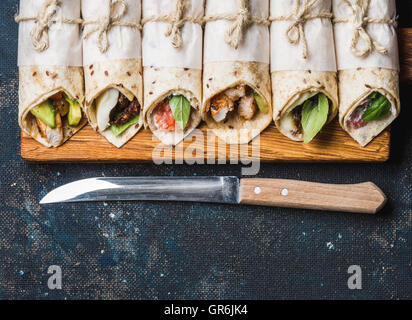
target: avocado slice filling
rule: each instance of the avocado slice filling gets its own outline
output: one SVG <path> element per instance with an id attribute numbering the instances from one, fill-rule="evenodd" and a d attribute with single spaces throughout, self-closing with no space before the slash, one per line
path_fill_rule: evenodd
<path id="1" fill-rule="evenodd" d="M 49 127 L 53 129 L 57 128 L 56 127 L 56 109 L 50 99 L 43 102 L 39 105 L 31 110 L 31 114 L 47 125 Z"/>
<path id="2" fill-rule="evenodd" d="M 71 99 L 64 93 L 58 93 L 45 101 L 41 103 L 30 111 L 32 115 L 52 129 L 56 129 L 56 114 L 59 113 L 61 117 L 67 116 L 69 126 L 77 126 L 80 122 L 82 118 L 82 110 L 80 105 L 77 100 Z"/>

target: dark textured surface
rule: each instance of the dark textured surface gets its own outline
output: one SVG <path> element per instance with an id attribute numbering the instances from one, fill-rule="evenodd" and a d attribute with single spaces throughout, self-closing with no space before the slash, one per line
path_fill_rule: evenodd
<path id="1" fill-rule="evenodd" d="M 37 201 L 54 187 L 80 178 L 107 175 L 240 175 L 240 166 L 158 166 L 145 164 L 35 165 L 23 162 L 19 155 L 19 129 L 17 123 L 17 25 L 12 21 L 17 8 L 16 1 L 2 0 L 0 6 L 1 45 L 0 50 L 0 214 L 0 299 L 53 298 L 77 299 L 82 298 L 190 299 L 207 298 L 234 299 L 341 298 L 345 299 L 394 298 L 412 298 L 411 198 L 412 194 L 412 137 L 410 127 L 412 97 L 410 93 L 411 85 L 402 85 L 402 114 L 393 127 L 391 160 L 384 164 L 308 164 L 263 164 L 259 177 L 294 178 L 333 183 L 352 183 L 370 180 L 381 186 L 390 199 L 384 211 L 375 216 L 328 213 L 273 208 L 237 207 L 218 205 L 172 203 L 113 203 L 60 205 L 40 207 Z M 347 267 L 354 264 L 363 268 L 363 290 L 350 291 L 347 287 Z M 51 291 L 47 286 L 47 267 L 58 264 L 63 270 L 63 289 Z M 407 26 L 411 11 L 409 1 L 397 1 L 402 4 L 401 17 L 402 26 Z"/>

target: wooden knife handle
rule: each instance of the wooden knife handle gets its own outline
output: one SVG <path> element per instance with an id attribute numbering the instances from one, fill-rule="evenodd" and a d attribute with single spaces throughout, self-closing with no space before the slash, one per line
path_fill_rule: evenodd
<path id="1" fill-rule="evenodd" d="M 239 197 L 241 204 L 269 206 L 322 210 L 359 213 L 376 214 L 385 204 L 387 199 L 384 193 L 374 184 L 369 182 L 351 185 L 339 185 L 307 182 L 294 180 L 274 179 L 241 179 Z"/>

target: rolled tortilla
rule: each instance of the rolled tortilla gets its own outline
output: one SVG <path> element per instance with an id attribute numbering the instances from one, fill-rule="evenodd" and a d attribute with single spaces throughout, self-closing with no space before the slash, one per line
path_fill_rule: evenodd
<path id="1" fill-rule="evenodd" d="M 364 30 L 373 43 L 369 51 L 361 39 L 352 47 L 352 40 L 355 36 L 351 22 L 352 16 L 355 12 L 344 0 L 333 0 L 333 8 L 336 20 L 335 27 L 336 47 L 338 63 L 339 91 L 340 98 L 339 119 L 342 128 L 363 147 L 369 143 L 392 123 L 396 119 L 400 112 L 399 83 L 399 61 L 396 31 L 394 25 L 396 14 L 396 4 L 394 0 L 383 1 L 377 0 L 363 1 L 359 2 L 358 10 L 363 6 L 369 5 L 366 11 L 366 18 L 385 19 L 387 23 L 369 23 L 364 26 Z M 362 114 L 370 103 L 369 98 L 375 91 L 386 97 L 390 104 L 390 108 L 384 116 L 375 120 L 364 122 L 362 118 Z M 355 0 L 350 0 L 351 5 L 355 5 Z"/>
<path id="2" fill-rule="evenodd" d="M 311 99 L 322 92 L 329 100 L 329 112 L 325 125 L 334 119 L 338 111 L 338 98 L 336 64 L 334 45 L 333 30 L 330 18 L 320 17 L 323 13 L 331 13 L 331 0 L 326 0 L 317 2 L 307 11 L 308 15 L 320 16 L 316 18 L 305 21 L 304 29 L 307 45 L 306 59 L 304 56 L 303 39 L 297 44 L 292 44 L 288 38 L 288 29 L 295 21 L 283 20 L 279 19 L 272 22 L 271 31 L 271 56 L 273 105 L 274 111 L 273 116 L 276 126 L 282 134 L 295 141 L 304 141 L 304 131 L 301 124 L 301 109 L 306 100 Z M 286 0 L 271 0 L 271 16 L 276 18 L 281 17 L 289 17 L 294 13 L 295 7 L 294 1 Z"/>
<path id="3" fill-rule="evenodd" d="M 174 16 L 183 2 L 175 0 L 143 0 L 143 20 L 148 19 L 144 24 L 143 35 L 144 90 L 145 103 L 144 108 L 144 118 L 146 124 L 157 138 L 165 145 L 177 145 L 197 127 L 201 121 L 202 73 L 202 54 L 203 32 L 200 24 L 189 21 L 184 21 L 181 28 L 174 34 L 169 32 L 173 21 L 160 18 Z M 171 98 L 183 96 L 190 104 L 190 111 L 189 120 L 185 128 L 181 128 L 171 111 L 170 104 Z M 202 18 L 204 14 L 204 1 L 193 0 L 184 1 L 183 18 L 198 19 Z M 168 125 L 162 125 L 162 121 L 166 121 Z"/>
<path id="4" fill-rule="evenodd" d="M 81 41 L 78 23 L 55 23 L 49 29 L 48 48 L 42 51 L 34 49 L 30 34 L 36 24 L 34 20 L 20 22 L 19 31 L 19 55 L 18 59 L 19 71 L 19 124 L 23 131 L 45 146 L 50 147 L 58 147 L 69 139 L 87 123 L 87 119 L 83 114 L 79 123 L 75 126 L 69 126 L 67 114 L 63 116 L 57 115 L 62 120 L 56 120 L 57 125 L 56 129 L 52 129 L 43 123 L 43 127 L 46 128 L 47 134 L 41 129 L 36 118 L 30 111 L 57 94 L 64 93 L 70 100 L 76 100 L 82 106 L 84 99 Z M 62 0 L 56 9 L 56 13 L 52 16 L 51 20 L 66 19 L 80 19 L 80 0 L 71 1 Z M 34 0 L 20 0 L 20 17 L 29 17 L 36 16 L 46 2 Z"/>
<path id="5" fill-rule="evenodd" d="M 113 26 L 108 33 L 108 47 L 106 52 L 102 52 L 101 47 L 102 43 L 99 42 L 98 32 L 90 33 L 95 26 L 94 22 L 86 25 L 83 33 L 87 35 L 84 40 L 84 67 L 86 94 L 85 110 L 91 126 L 108 140 L 113 145 L 120 148 L 136 135 L 143 125 L 142 109 L 143 103 L 143 91 L 141 45 L 141 33 L 137 27 L 141 14 L 141 0 L 127 0 L 124 9 L 124 16 L 120 19 L 121 23 L 136 25 L 136 27 L 124 25 Z M 97 22 L 99 17 L 104 17 L 114 4 L 109 0 L 100 1 L 88 0 L 82 0 L 82 13 L 85 21 Z M 109 89 L 114 89 L 118 91 L 118 102 L 113 104 L 108 108 L 104 105 L 98 105 L 99 98 L 106 94 Z M 124 115 L 129 119 L 124 124 L 128 128 L 117 133 L 114 127 L 115 119 Z M 122 96 L 126 98 L 128 102 L 123 105 L 120 103 Z M 129 115 L 130 108 L 135 103 L 136 110 Z"/>
<path id="6" fill-rule="evenodd" d="M 267 26 L 255 23 L 245 28 L 242 40 L 237 49 L 227 43 L 227 32 L 233 25 L 233 21 L 216 19 L 217 21 L 206 22 L 205 35 L 203 89 L 203 96 L 202 115 L 209 128 L 221 139 L 229 144 L 243 144 L 248 143 L 262 132 L 272 121 L 272 110 L 269 65 L 269 31 Z M 212 114 L 213 99 L 221 93 L 225 94 L 226 90 L 234 88 L 240 85 L 246 86 L 259 95 L 266 107 L 266 111 L 261 111 L 255 104 L 253 118 L 247 119 L 240 114 L 238 105 L 239 101 L 233 101 L 236 106 L 227 115 L 224 121 L 216 121 Z M 239 10 L 240 1 L 234 0 L 223 1 L 215 0 L 208 0 L 206 8 L 206 17 L 214 17 L 222 15 L 231 16 L 236 16 Z M 264 19 L 269 16 L 269 0 L 250 0 L 248 9 L 252 16 Z"/>

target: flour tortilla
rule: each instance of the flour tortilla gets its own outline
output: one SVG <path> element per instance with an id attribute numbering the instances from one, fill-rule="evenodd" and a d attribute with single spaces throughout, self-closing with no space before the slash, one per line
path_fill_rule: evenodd
<path id="1" fill-rule="evenodd" d="M 281 122 L 286 114 L 293 110 L 299 100 L 312 96 L 318 93 L 324 93 L 332 102 L 327 122 L 328 123 L 334 119 L 338 112 L 338 92 L 336 72 L 322 71 L 276 71 L 272 73 L 273 99 L 274 114 L 273 118 L 277 127 L 282 134 L 295 141 L 304 141 L 303 134 L 294 136 L 290 131 L 285 129 Z"/>
<path id="2" fill-rule="evenodd" d="M 399 72 L 394 69 L 376 68 L 361 68 L 339 71 L 338 75 L 339 77 L 340 103 L 339 117 L 340 123 L 344 130 L 363 147 L 369 143 L 395 120 L 400 112 L 399 83 Z M 373 92 L 378 92 L 385 96 L 391 103 L 391 109 L 389 114 L 383 118 L 379 120 L 369 122 L 365 127 L 356 130 L 347 125 L 347 121 L 350 117 L 353 111 Z"/>
<path id="3" fill-rule="evenodd" d="M 201 98 L 202 94 L 201 79 L 202 71 L 198 69 L 171 67 L 159 67 L 149 66 L 144 68 L 144 94 L 145 100 L 144 115 L 145 123 L 159 140 L 166 145 L 177 145 L 195 129 L 199 124 L 201 120 Z M 155 125 L 154 120 L 154 111 L 157 105 L 170 95 L 183 95 L 190 103 L 192 107 L 190 121 L 184 131 L 178 130 L 171 132 L 159 130 Z"/>
<path id="4" fill-rule="evenodd" d="M 204 96 L 202 111 L 202 116 L 208 126 L 217 136 L 228 144 L 244 144 L 248 143 L 261 133 L 271 122 L 273 113 L 272 109 L 269 68 L 269 64 L 257 62 L 226 61 L 228 62 L 213 62 L 205 63 L 204 68 L 203 84 Z M 216 123 L 209 112 L 211 99 L 218 94 L 240 84 L 248 85 L 262 97 L 268 107 L 269 111 L 266 114 L 258 110 L 255 116 L 250 120 L 243 119 L 238 116 L 231 117 L 224 123 Z"/>
<path id="5" fill-rule="evenodd" d="M 123 59 L 121 60 L 111 60 L 95 63 L 84 67 L 86 91 L 86 99 L 85 110 L 91 126 L 97 131 L 98 130 L 96 116 L 95 100 L 108 89 L 113 88 L 117 89 L 131 101 L 136 97 L 142 109 L 143 103 L 142 59 Z M 142 111 L 140 115 L 139 123 L 131 126 L 121 135 L 116 137 L 109 128 L 101 133 L 107 140 L 118 148 L 120 148 L 136 135 L 143 125 Z"/>
<path id="6" fill-rule="evenodd" d="M 34 108 L 54 95 L 60 92 L 64 92 L 70 98 L 78 101 L 82 106 L 84 100 L 83 71 L 81 67 L 47 66 L 19 66 L 19 124 L 23 131 L 45 146 L 52 147 L 52 145 L 44 138 L 40 134 L 35 117 L 29 112 Z M 63 141 L 60 145 L 67 141 L 87 123 L 87 119 L 84 114 L 78 126 L 74 127 L 70 127 L 67 121 L 67 117 L 63 117 L 63 133 L 64 137 Z"/>

